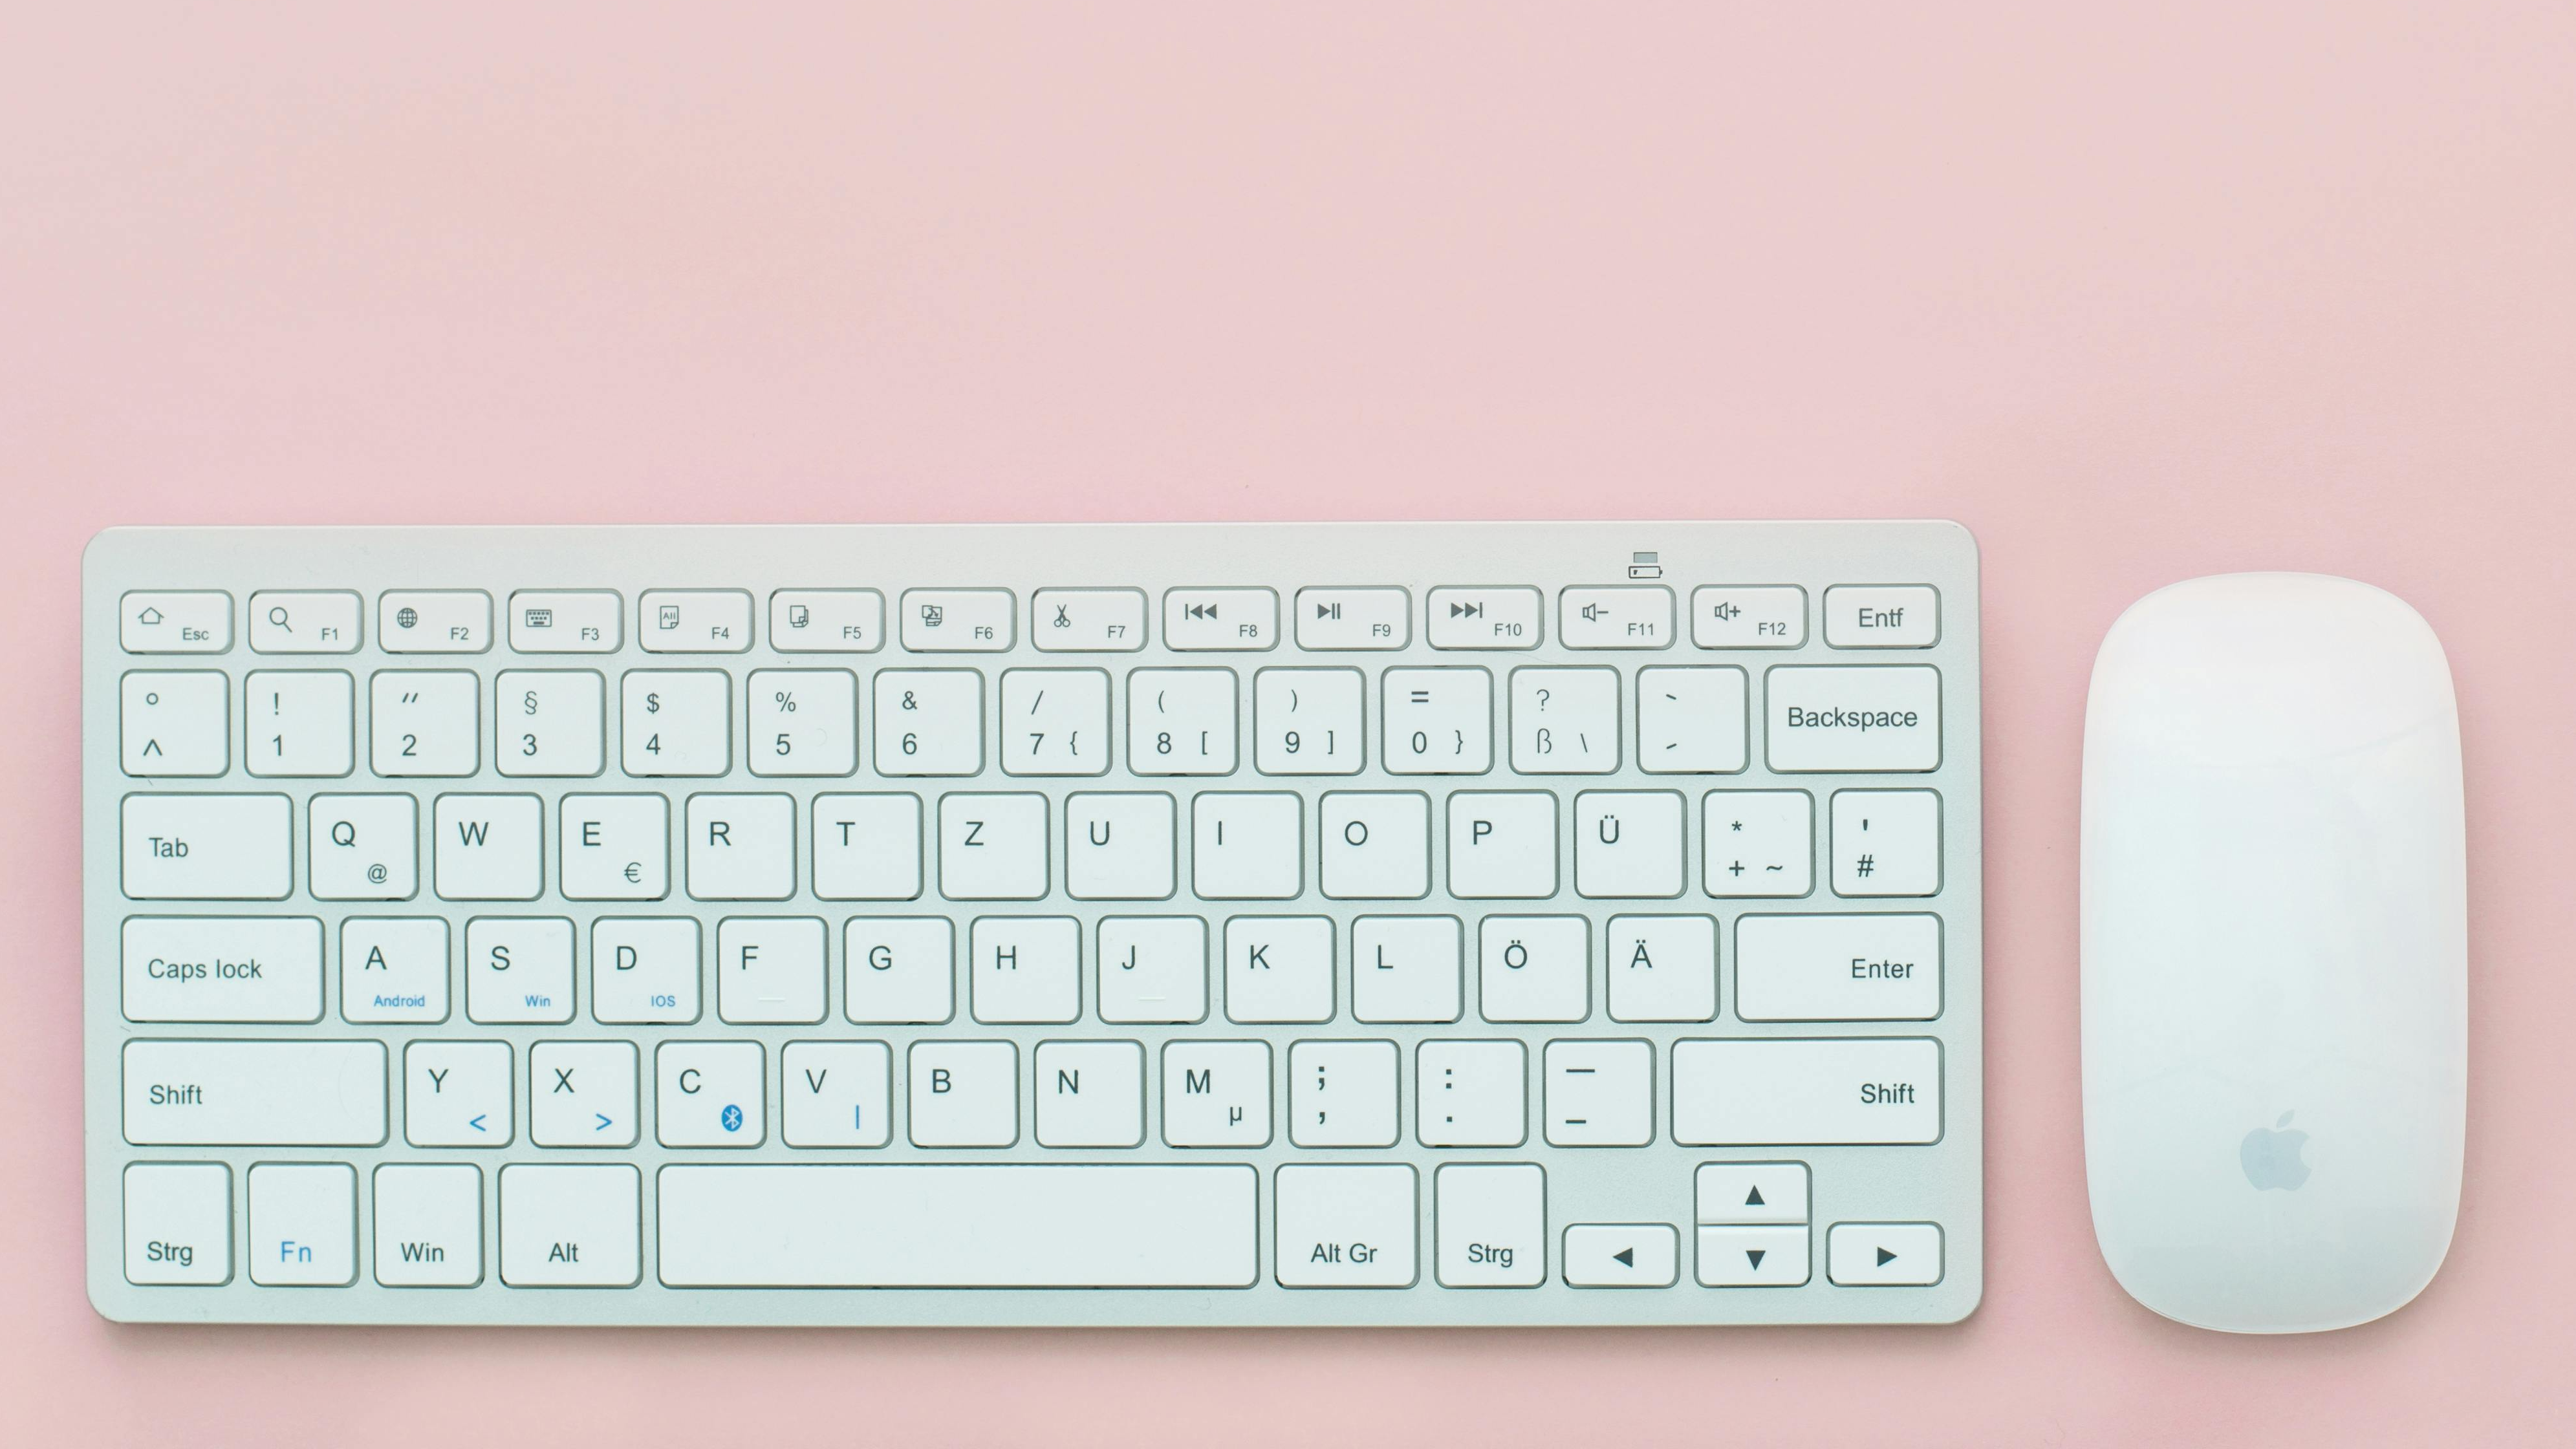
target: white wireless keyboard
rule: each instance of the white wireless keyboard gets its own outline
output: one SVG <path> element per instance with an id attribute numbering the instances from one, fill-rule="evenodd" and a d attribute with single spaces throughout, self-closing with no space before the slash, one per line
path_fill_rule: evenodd
<path id="1" fill-rule="evenodd" d="M 1971 536 L 1947 522 L 115 529 L 92 543 L 83 572 L 88 1284 L 115 1320 L 406 1323 L 1175 1325 L 1951 1322 L 1975 1308 L 1982 1282 L 1978 573 Z"/>

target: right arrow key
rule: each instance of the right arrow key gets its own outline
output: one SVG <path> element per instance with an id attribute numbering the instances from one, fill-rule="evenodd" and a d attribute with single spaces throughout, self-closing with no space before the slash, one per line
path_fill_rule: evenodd
<path id="1" fill-rule="evenodd" d="M 1943 1231 L 1937 1223 L 1838 1223 L 1829 1230 L 1827 1250 L 1828 1278 L 1840 1286 L 1926 1286 L 1939 1282 L 1943 1275 Z"/>

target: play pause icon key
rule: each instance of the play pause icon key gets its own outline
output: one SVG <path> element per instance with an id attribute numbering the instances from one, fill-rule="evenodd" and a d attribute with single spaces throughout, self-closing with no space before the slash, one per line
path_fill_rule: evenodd
<path id="1" fill-rule="evenodd" d="M 1297 645 L 1306 650 L 1388 650 L 1404 648 L 1410 641 L 1410 595 L 1401 587 L 1375 586 L 1367 587 L 1308 587 L 1297 592 Z"/>

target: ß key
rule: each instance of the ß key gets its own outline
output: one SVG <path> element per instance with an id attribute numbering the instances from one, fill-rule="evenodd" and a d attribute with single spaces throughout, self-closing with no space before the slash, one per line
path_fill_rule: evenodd
<path id="1" fill-rule="evenodd" d="M 1983 1290 L 1978 568 L 1967 534 L 1941 522 L 1505 524 L 112 530 L 88 551 L 84 580 L 85 1184 L 91 1299 L 118 1321 L 408 1324 L 1597 1325 L 1956 1322 Z"/>

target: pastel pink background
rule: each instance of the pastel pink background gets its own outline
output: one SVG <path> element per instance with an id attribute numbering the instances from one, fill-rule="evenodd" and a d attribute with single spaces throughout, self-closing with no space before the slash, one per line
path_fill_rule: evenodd
<path id="1" fill-rule="evenodd" d="M 358 6 L 138 7 L 8 1 L 0 38 L 0 919 L 0 1421 L 23 1443 L 971 1442 L 975 1443 L 2533 1441 L 2565 1435 L 2576 1324 L 2576 968 L 2576 672 L 2576 18 L 2565 4 L 2245 6 L 1955 6 L 959 7 L 798 19 L 745 7 L 503 6 L 397 21 Z M 1987 607 L 1989 1282 L 1982 1312 L 1953 1330 L 1353 1333 L 271 1331 L 116 1328 L 93 1316 L 80 1283 L 74 578 L 83 540 L 114 522 L 1593 517 L 1948 515 L 1983 540 Z M 2325 1337 L 2258 1342 L 2176 1328 L 2126 1300 L 2094 1253 L 2080 1169 L 2074 851 L 2082 695 L 2093 646 L 2126 601 L 2177 577 L 2253 566 L 2347 572 L 2406 596 L 2448 641 L 2464 709 L 2473 853 L 2472 1140 L 2457 1245 L 2425 1297 L 2386 1322 Z"/>

